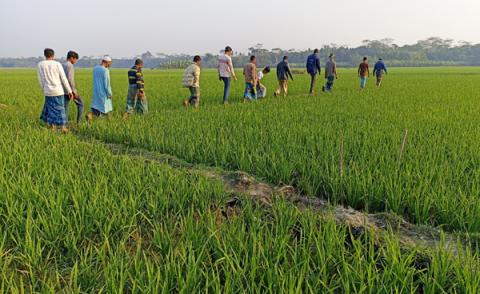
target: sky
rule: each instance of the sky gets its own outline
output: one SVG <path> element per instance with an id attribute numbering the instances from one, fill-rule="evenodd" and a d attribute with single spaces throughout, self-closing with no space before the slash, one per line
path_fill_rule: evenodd
<path id="1" fill-rule="evenodd" d="M 396 44 L 408 44 L 433 36 L 480 43 L 480 0 L 306 0 L 243 0 L 239 1 L 211 0 L 82 0 L 78 1 L 62 0 L 0 0 L 0 57 L 20 57 L 41 56 L 45 47 L 55 48 L 57 55 L 72 49 L 84 56 L 100 56 L 107 53 L 115 57 L 133 57 L 147 51 L 154 53 L 180 53 L 193 54 L 216 53 L 227 45 L 232 46 L 236 52 L 247 52 L 247 48 L 259 43 L 264 44 L 264 48 L 303 49 L 319 47 L 329 44 L 356 46 L 366 39 L 392 38 Z"/>

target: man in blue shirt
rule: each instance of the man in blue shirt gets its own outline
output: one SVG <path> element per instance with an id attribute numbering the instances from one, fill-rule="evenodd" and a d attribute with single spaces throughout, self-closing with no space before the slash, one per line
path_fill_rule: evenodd
<path id="1" fill-rule="evenodd" d="M 282 61 L 277 65 L 277 78 L 279 83 L 279 87 L 277 89 L 274 93 L 274 96 L 277 97 L 283 92 L 283 96 L 286 97 L 288 94 L 288 83 L 289 77 L 293 82 L 293 77 L 291 71 L 288 61 L 288 56 L 284 56 Z"/>
<path id="2" fill-rule="evenodd" d="M 110 83 L 110 74 L 109 69 L 112 63 L 112 59 L 109 55 L 104 56 L 100 65 L 95 66 L 93 73 L 93 95 L 91 107 L 91 111 L 86 115 L 87 121 L 91 121 L 94 116 L 99 117 L 108 115 L 109 113 L 113 111 L 112 96 L 112 91 Z"/>
<path id="3" fill-rule="evenodd" d="M 319 50 L 315 49 L 313 53 L 307 59 L 306 68 L 307 66 L 307 72 L 311 75 L 310 94 L 313 95 L 314 91 L 316 80 L 317 73 L 319 76 L 321 72 L 320 61 L 318 56 Z"/>
<path id="4" fill-rule="evenodd" d="M 383 79 L 383 75 L 388 73 L 387 70 L 387 68 L 382 58 L 379 58 L 379 59 L 376 64 L 375 64 L 373 73 L 376 78 L 376 86 L 379 87 L 380 87 Z"/>

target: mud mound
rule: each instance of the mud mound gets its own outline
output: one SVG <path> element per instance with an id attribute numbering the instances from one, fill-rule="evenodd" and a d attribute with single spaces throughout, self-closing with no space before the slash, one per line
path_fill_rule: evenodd
<path id="1" fill-rule="evenodd" d="M 329 217 L 333 216 L 337 223 L 349 226 L 355 232 L 361 232 L 370 231 L 375 233 L 378 243 L 390 232 L 394 232 L 398 237 L 402 245 L 407 247 L 438 248 L 442 246 L 453 253 L 457 253 L 457 238 L 436 228 L 417 226 L 408 222 L 396 215 L 388 213 L 369 214 L 347 207 L 336 205 L 331 205 L 327 200 L 300 194 L 294 187 L 288 185 L 276 186 L 259 181 L 254 177 L 244 172 L 227 172 L 204 166 L 191 164 L 172 156 L 135 148 L 130 148 L 126 145 L 100 142 L 117 155 L 125 155 L 141 159 L 146 163 L 160 163 L 169 165 L 175 168 L 181 168 L 196 172 L 210 179 L 223 182 L 226 190 L 235 195 L 246 195 L 257 204 L 266 207 L 271 207 L 275 198 L 283 198 L 302 210 L 309 209 Z M 219 218 L 227 219 L 234 215 L 238 215 L 241 208 L 241 197 L 235 196 L 226 202 L 224 208 L 212 207 L 212 211 L 217 211 Z"/>
<path id="2" fill-rule="evenodd" d="M 353 209 L 349 207 L 337 206 L 333 206 L 323 199 L 316 197 L 311 197 L 299 194 L 293 186 L 273 186 L 265 183 L 259 182 L 253 177 L 243 172 L 237 172 L 229 175 L 230 180 L 228 185 L 233 191 L 245 194 L 249 196 L 255 201 L 263 205 L 271 205 L 273 197 L 280 197 L 284 198 L 302 210 L 311 209 L 319 213 L 326 215 L 332 215 L 337 222 L 348 226 L 354 231 L 358 232 L 367 231 L 372 231 L 376 233 L 378 242 L 381 242 L 384 235 L 391 231 L 397 234 L 402 245 L 411 247 L 416 246 L 426 248 L 436 248 L 440 246 L 455 253 L 457 250 L 457 240 L 452 236 L 445 233 L 442 241 L 442 232 L 437 229 L 420 227 L 407 222 L 401 218 L 393 214 L 386 213 L 372 214 L 367 214 Z"/>

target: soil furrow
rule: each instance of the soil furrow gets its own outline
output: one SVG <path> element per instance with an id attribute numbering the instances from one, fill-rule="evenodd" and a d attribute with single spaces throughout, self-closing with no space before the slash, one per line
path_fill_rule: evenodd
<path id="1" fill-rule="evenodd" d="M 125 155 L 142 160 L 146 163 L 156 163 L 165 164 L 175 168 L 185 169 L 199 174 L 210 179 L 222 182 L 226 190 L 234 195 L 245 195 L 255 203 L 269 208 L 274 200 L 284 199 L 301 210 L 310 209 L 327 217 L 332 216 L 337 223 L 349 226 L 354 233 L 359 234 L 368 231 L 373 231 L 379 244 L 391 231 L 398 237 L 402 246 L 407 247 L 416 247 L 422 249 L 433 249 L 442 248 L 456 255 L 460 244 L 468 244 L 467 240 L 451 233 L 444 232 L 440 229 L 426 226 L 419 226 L 408 222 L 395 214 L 387 213 L 370 214 L 347 207 L 330 204 L 327 200 L 299 193 L 295 187 L 286 185 L 278 186 L 259 181 L 253 176 L 241 171 L 231 172 L 186 162 L 173 156 L 150 151 L 138 148 L 132 148 L 126 145 L 104 142 L 89 138 L 82 138 L 86 140 L 102 144 L 115 155 Z M 241 204 L 241 197 L 234 197 L 225 202 L 225 210 L 235 208 Z"/>

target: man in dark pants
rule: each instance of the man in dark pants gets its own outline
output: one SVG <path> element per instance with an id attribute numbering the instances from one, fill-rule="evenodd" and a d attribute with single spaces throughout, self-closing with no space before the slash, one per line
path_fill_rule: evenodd
<path id="1" fill-rule="evenodd" d="M 74 66 L 77 62 L 79 58 L 79 54 L 73 51 L 69 51 L 67 54 L 67 59 L 63 66 L 64 71 L 67 78 L 70 86 L 73 93 L 73 101 L 77 107 L 77 117 L 76 121 L 78 125 L 80 123 L 84 108 L 82 99 L 77 90 L 75 80 L 75 70 Z M 70 101 L 71 100 L 68 95 L 66 90 L 64 88 L 65 96 L 65 101 L 64 103 L 65 111 L 68 121 L 68 109 Z"/>
<path id="2" fill-rule="evenodd" d="M 313 53 L 307 59 L 306 68 L 307 66 L 307 72 L 310 74 L 311 78 L 310 90 L 309 94 L 314 94 L 314 89 L 315 87 L 317 74 L 320 75 L 321 71 L 320 61 L 318 56 L 319 50 L 315 49 Z"/>

